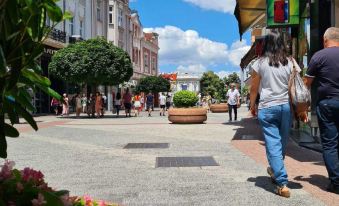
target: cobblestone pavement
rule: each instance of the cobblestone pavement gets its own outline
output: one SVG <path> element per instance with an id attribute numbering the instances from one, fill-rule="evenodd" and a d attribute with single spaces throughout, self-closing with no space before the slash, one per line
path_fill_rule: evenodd
<path id="1" fill-rule="evenodd" d="M 16 161 L 18 168 L 29 166 L 42 171 L 50 185 L 60 189 L 69 189 L 72 195 L 88 194 L 96 198 L 118 203 L 129 206 L 140 205 L 150 206 L 171 205 L 216 205 L 318 205 L 332 204 L 303 186 L 306 179 L 292 180 L 290 186 L 292 190 L 292 197 L 288 199 L 277 196 L 273 192 L 274 187 L 267 176 L 265 162 L 256 159 L 256 155 L 264 156 L 261 141 L 254 139 L 260 134 L 252 121 L 253 128 L 244 131 L 244 122 L 247 115 L 245 108 L 241 108 L 240 116 L 244 118 L 241 122 L 228 124 L 226 114 L 208 114 L 208 123 L 201 125 L 179 125 L 169 124 L 166 117 L 160 117 L 158 111 L 148 118 L 144 112 L 142 117 L 122 118 L 107 117 L 100 119 L 75 118 L 37 117 L 41 129 L 37 132 L 32 131 L 27 124 L 21 124 L 17 127 L 22 132 L 21 138 L 9 139 L 9 158 Z M 212 156 L 220 166 L 200 167 L 156 167 L 156 157 L 185 157 Z M 169 147 L 156 149 L 123 149 L 129 143 L 169 143 Z M 253 140 L 255 144 L 251 146 Z"/>

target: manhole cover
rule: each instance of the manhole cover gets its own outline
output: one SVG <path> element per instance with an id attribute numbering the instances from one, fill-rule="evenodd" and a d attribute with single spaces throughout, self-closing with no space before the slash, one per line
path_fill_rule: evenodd
<path id="1" fill-rule="evenodd" d="M 169 148 L 169 143 L 129 143 L 123 148 L 126 149 L 154 149 L 152 148 L 158 149 L 162 149 Z"/>
<path id="2" fill-rule="evenodd" d="M 194 167 L 213 166 L 219 166 L 219 165 L 214 159 L 212 156 L 206 156 L 202 157 L 157 157 L 156 160 L 156 167 Z"/>

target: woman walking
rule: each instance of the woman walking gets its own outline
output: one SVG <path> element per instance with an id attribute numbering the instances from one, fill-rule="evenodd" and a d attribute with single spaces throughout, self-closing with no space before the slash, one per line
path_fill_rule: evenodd
<path id="1" fill-rule="evenodd" d="M 82 112 L 85 113 L 86 113 L 87 101 L 88 101 L 85 93 L 84 92 L 81 98 Z"/>
<path id="2" fill-rule="evenodd" d="M 65 115 L 67 115 L 68 117 L 69 113 L 69 99 L 67 94 L 65 92 L 63 95 L 63 103 L 62 116 Z"/>
<path id="3" fill-rule="evenodd" d="M 255 103 L 259 92 L 260 96 L 258 115 L 258 119 L 263 131 L 265 140 L 267 158 L 269 163 L 267 171 L 274 183 L 276 183 L 277 187 L 275 192 L 279 195 L 285 197 L 290 197 L 290 192 L 287 186 L 288 182 L 288 176 L 284 164 L 285 152 L 291 126 L 292 122 L 292 118 L 289 100 L 288 87 L 289 79 L 293 69 L 294 64 L 299 72 L 301 70 L 293 58 L 289 56 L 283 37 L 279 32 L 274 30 L 269 32 L 265 38 L 265 44 L 262 56 L 255 61 L 253 65 L 252 82 L 250 103 L 251 101 L 251 113 L 256 116 L 256 108 Z"/>
<path id="4" fill-rule="evenodd" d="M 59 101 L 55 98 L 53 97 L 51 101 L 51 106 L 55 114 L 55 115 L 59 115 L 58 114 Z"/>
<path id="5" fill-rule="evenodd" d="M 76 113 L 76 117 L 80 117 L 80 116 L 82 109 L 82 102 L 80 94 L 77 94 L 75 98 L 75 103 Z"/>
<path id="6" fill-rule="evenodd" d="M 102 105 L 103 105 L 102 101 L 102 97 L 100 93 L 98 92 L 97 91 L 95 98 L 95 110 L 97 117 L 97 118 L 101 117 L 102 113 Z"/>
<path id="7" fill-rule="evenodd" d="M 116 110 L 117 117 L 119 117 L 119 112 L 121 108 L 121 94 L 119 91 L 116 96 L 116 98 L 114 102 L 114 106 Z"/>
<path id="8" fill-rule="evenodd" d="M 129 88 L 127 88 L 125 94 L 123 95 L 123 99 L 125 110 L 126 118 L 127 116 L 131 117 L 131 112 L 132 102 L 131 104 L 132 100 L 132 96 L 129 91 Z"/>
<path id="9" fill-rule="evenodd" d="M 141 97 L 138 93 L 134 96 L 133 100 L 134 98 L 134 110 L 135 116 L 139 116 L 140 115 L 141 107 Z"/>

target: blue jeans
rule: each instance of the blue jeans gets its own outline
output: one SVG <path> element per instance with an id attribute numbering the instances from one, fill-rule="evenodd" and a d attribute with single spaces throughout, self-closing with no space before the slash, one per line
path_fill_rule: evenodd
<path id="1" fill-rule="evenodd" d="M 284 165 L 285 151 L 288 140 L 290 130 L 292 122 L 292 117 L 289 104 L 282 104 L 284 105 L 273 106 L 268 108 L 260 109 L 258 115 L 259 122 L 262 128 L 265 140 L 266 152 L 267 157 L 269 164 L 272 169 L 276 181 L 279 186 L 287 185 L 288 181 L 288 176 Z"/>
<path id="2" fill-rule="evenodd" d="M 326 167 L 331 181 L 335 186 L 339 186 L 339 170 L 338 143 L 339 137 L 338 132 L 339 134 L 339 100 L 333 99 L 326 99 L 319 102 L 317 108 L 317 113 L 319 125 L 322 144 L 323 150 L 323 156 Z"/>

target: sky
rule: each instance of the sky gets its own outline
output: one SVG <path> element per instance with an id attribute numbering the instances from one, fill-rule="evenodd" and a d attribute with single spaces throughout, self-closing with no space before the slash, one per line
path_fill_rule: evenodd
<path id="1" fill-rule="evenodd" d="M 211 70 L 223 77 L 233 72 L 240 72 L 239 64 L 241 59 L 250 47 L 250 35 L 247 31 L 241 42 L 239 35 L 237 21 L 233 14 L 236 0 L 130 0 L 130 8 L 137 10 L 145 32 L 155 32 L 159 34 L 159 62 L 160 72 L 174 72 L 195 73 L 199 74 Z"/>

